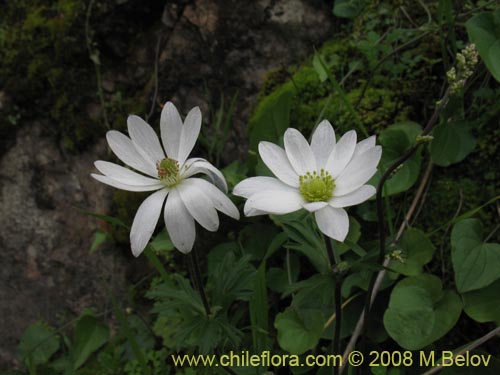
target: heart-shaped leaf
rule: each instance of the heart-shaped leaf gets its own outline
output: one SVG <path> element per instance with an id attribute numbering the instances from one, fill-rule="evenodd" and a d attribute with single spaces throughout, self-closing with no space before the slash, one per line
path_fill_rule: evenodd
<path id="1" fill-rule="evenodd" d="M 433 133 L 434 138 L 431 144 L 430 149 L 432 160 L 436 165 L 445 167 L 461 161 L 473 151 L 476 143 L 475 139 L 470 133 L 469 129 L 470 125 L 464 121 L 452 123 L 444 123 L 437 126 Z"/>
<path id="2" fill-rule="evenodd" d="M 476 219 L 465 219 L 455 224 L 451 234 L 452 256 L 452 261 L 455 274 L 455 280 L 458 291 L 462 293 L 480 289 L 491 284 L 491 283 L 500 278 L 500 245 L 491 243 L 482 243 L 482 225 L 480 221 Z"/>
<path id="3" fill-rule="evenodd" d="M 484 12 L 470 19 L 466 24 L 467 31 L 472 42 L 475 43 L 477 49 L 486 66 L 496 80 L 500 82 L 500 8 L 498 8 L 493 12 Z"/>
<path id="4" fill-rule="evenodd" d="M 440 279 L 434 275 L 423 274 L 404 279 L 398 283 L 391 293 L 389 306 L 384 315 L 384 326 L 391 337 L 402 347 L 409 350 L 415 350 L 423 348 L 446 334 L 455 324 L 462 310 L 462 304 L 457 294 L 452 291 L 443 291 Z"/>
<path id="5" fill-rule="evenodd" d="M 381 132 L 379 137 L 379 141 L 383 147 L 383 152 L 380 164 L 380 170 L 369 183 L 376 186 L 376 184 L 381 177 L 381 173 L 391 165 L 413 145 L 415 144 L 416 138 L 423 130 L 419 124 L 412 122 L 401 122 L 390 126 Z M 411 158 L 404 163 L 401 169 L 388 179 L 384 187 L 385 194 L 393 195 L 407 190 L 413 186 L 418 178 L 421 162 L 421 154 L 417 151 Z"/>
<path id="6" fill-rule="evenodd" d="M 500 279 L 499 279 L 488 286 L 479 290 L 468 292 L 462 295 L 464 302 L 464 310 L 471 318 L 480 323 L 494 321 L 500 324 Z"/>
<path id="7" fill-rule="evenodd" d="M 315 347 L 320 339 L 323 328 L 323 314 L 319 311 L 308 310 L 306 316 L 302 316 L 293 308 L 287 308 L 284 312 L 277 315 L 274 325 L 278 332 L 278 342 L 281 348 L 293 354 L 301 354 Z"/>
<path id="8" fill-rule="evenodd" d="M 402 253 L 402 260 L 400 261 L 395 259 L 391 261 L 389 268 L 407 276 L 413 276 L 422 273 L 423 266 L 432 260 L 435 248 L 432 243 L 422 231 L 413 228 L 409 228 L 405 232 L 400 242 L 400 245 Z"/>

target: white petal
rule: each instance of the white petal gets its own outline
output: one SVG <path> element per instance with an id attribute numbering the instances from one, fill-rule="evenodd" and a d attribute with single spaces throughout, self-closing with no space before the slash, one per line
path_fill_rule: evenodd
<path id="1" fill-rule="evenodd" d="M 140 206 L 135 215 L 130 234 L 130 239 L 133 255 L 136 257 L 141 254 L 148 243 L 154 231 L 163 206 L 164 201 L 168 193 L 168 189 L 163 189 L 149 196 Z"/>
<path id="2" fill-rule="evenodd" d="M 134 115 L 130 115 L 127 120 L 129 135 L 137 151 L 142 155 L 144 159 L 148 160 L 155 165 L 157 161 L 164 159 L 165 155 L 159 141 L 158 137 L 152 127 L 139 117 Z"/>
<path id="3" fill-rule="evenodd" d="M 363 140 L 357 143 L 352 159 L 370 149 L 374 147 L 376 143 L 376 136 L 370 136 L 370 137 Z"/>
<path id="4" fill-rule="evenodd" d="M 351 159 L 353 155 L 356 145 L 356 133 L 353 129 L 342 136 L 335 146 L 327 161 L 325 165 L 325 169 L 330 172 L 330 173 L 334 179 L 337 178 L 344 169 Z"/>
<path id="5" fill-rule="evenodd" d="M 317 127 L 312 136 L 311 144 L 311 148 L 316 160 L 317 168 L 319 169 L 324 168 L 329 156 L 333 150 L 336 143 L 334 130 L 332 126 L 328 120 L 323 120 Z"/>
<path id="6" fill-rule="evenodd" d="M 183 125 L 180 139 L 179 150 L 177 159 L 180 165 L 184 165 L 183 164 L 191 152 L 197 140 L 198 136 L 200 132 L 202 117 L 199 107 L 194 107 L 188 114 Z"/>
<path id="7" fill-rule="evenodd" d="M 200 158 L 192 158 L 185 161 L 185 165 L 181 167 L 181 174 L 183 178 L 187 178 L 195 175 L 201 173 L 207 175 L 214 184 L 220 189 L 227 194 L 227 184 L 225 179 L 222 173 L 215 167 L 210 163 L 204 159 Z"/>
<path id="8" fill-rule="evenodd" d="M 239 212 L 237 208 L 231 200 L 220 190 L 208 181 L 202 179 L 196 178 L 190 178 L 184 182 L 196 184 L 198 188 L 206 194 L 212 201 L 215 208 L 221 212 L 237 220 L 239 219 Z"/>
<path id="9" fill-rule="evenodd" d="M 263 161 L 273 174 L 286 184 L 297 188 L 299 184 L 299 179 L 297 174 L 292 167 L 287 157 L 285 152 L 281 147 L 269 142 L 263 141 L 259 143 L 259 153 Z"/>
<path id="10" fill-rule="evenodd" d="M 376 188 L 370 185 L 364 185 L 356 190 L 348 194 L 340 196 L 335 196 L 331 198 L 329 202 L 330 206 L 339 208 L 342 207 L 347 207 L 359 204 L 367 200 L 373 196 L 376 192 Z"/>
<path id="11" fill-rule="evenodd" d="M 249 197 L 245 206 L 247 210 L 254 209 L 272 214 L 278 214 L 278 215 L 290 213 L 298 210 L 302 208 L 302 204 L 305 203 L 301 195 L 296 191 L 290 191 L 277 190 L 273 191 L 262 191 L 254 194 Z"/>
<path id="12" fill-rule="evenodd" d="M 137 170 L 153 177 L 157 177 L 157 172 L 155 164 L 151 161 L 145 159 L 139 154 L 130 138 L 120 132 L 113 130 L 107 132 L 106 136 L 109 146 L 116 156 L 124 163 Z"/>
<path id="13" fill-rule="evenodd" d="M 267 213 L 267 212 L 253 208 L 248 204 L 248 200 L 245 204 L 244 209 L 244 215 L 248 217 L 250 217 L 260 215 L 266 215 Z"/>
<path id="14" fill-rule="evenodd" d="M 219 223 L 217 212 L 214 207 L 214 204 L 210 198 L 197 185 L 192 183 L 189 178 L 182 182 L 177 188 L 177 189 L 184 204 L 191 215 L 201 226 L 210 231 L 215 231 L 218 229 Z"/>
<path id="15" fill-rule="evenodd" d="M 94 164 L 97 170 L 108 177 L 114 180 L 123 184 L 137 186 L 147 186 L 156 185 L 161 182 L 157 179 L 155 179 L 141 175 L 131 170 L 107 161 L 96 161 Z"/>
<path id="16" fill-rule="evenodd" d="M 343 243 L 348 233 L 349 227 L 349 223 L 348 216 L 345 210 L 341 208 L 335 208 L 328 206 L 318 211 L 316 211 L 315 215 L 316 221 L 320 230 L 327 236 Z"/>
<path id="17" fill-rule="evenodd" d="M 326 202 L 308 202 L 310 203 L 305 203 L 301 206 L 305 209 L 310 212 L 314 212 L 323 208 L 327 206 L 329 204 Z"/>
<path id="18" fill-rule="evenodd" d="M 343 172 L 335 181 L 336 185 L 334 192 L 335 197 L 347 194 L 354 191 L 366 183 L 376 172 L 376 168 L 380 160 L 382 151 L 381 146 L 376 146 L 359 155 L 349 163 Z"/>
<path id="19" fill-rule="evenodd" d="M 173 189 L 167 198 L 164 211 L 164 217 L 166 228 L 172 242 L 177 249 L 183 253 L 188 253 L 192 250 L 195 240 L 196 235 L 195 228 L 195 223 L 193 218 L 189 213 L 181 199 L 177 190 Z"/>
<path id="20" fill-rule="evenodd" d="M 162 142 L 168 157 L 173 158 L 177 160 L 179 151 L 179 148 L 182 130 L 182 120 L 175 106 L 171 102 L 167 102 L 164 106 L 161 113 L 160 125 L 161 129 L 161 136 Z"/>
<path id="21" fill-rule="evenodd" d="M 307 171 L 311 172 L 316 171 L 316 161 L 313 153 L 307 141 L 301 133 L 296 129 L 292 128 L 288 128 L 284 135 L 284 141 L 285 151 L 290 163 L 298 175 L 305 175 Z"/>
<path id="22" fill-rule="evenodd" d="M 160 189 L 166 187 L 162 183 L 154 184 L 156 185 L 140 186 L 123 184 L 108 177 L 103 175 L 97 174 L 92 173 L 91 176 L 100 182 L 116 188 L 124 190 L 137 192 L 152 191 Z"/>
<path id="23" fill-rule="evenodd" d="M 244 180 L 239 183 L 234 187 L 233 192 L 234 195 L 241 196 L 247 198 L 251 195 L 260 191 L 271 190 L 275 190 L 296 191 L 297 189 L 292 187 L 273 177 L 261 176 L 256 177 L 251 177 Z"/>

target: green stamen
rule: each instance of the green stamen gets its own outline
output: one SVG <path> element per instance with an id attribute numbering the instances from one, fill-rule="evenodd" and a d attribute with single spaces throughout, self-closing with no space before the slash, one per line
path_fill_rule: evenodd
<path id="1" fill-rule="evenodd" d="M 299 190 L 302 195 L 306 201 L 311 202 L 328 201 L 332 196 L 333 191 L 335 187 L 335 183 L 329 172 L 328 172 L 321 168 L 319 175 L 315 170 L 313 173 L 308 172 L 304 175 L 299 177 Z"/>
<path id="2" fill-rule="evenodd" d="M 158 176 L 161 181 L 167 186 L 171 187 L 179 183 L 180 179 L 179 170 L 179 164 L 177 160 L 169 158 L 167 158 L 157 162 L 157 166 Z"/>

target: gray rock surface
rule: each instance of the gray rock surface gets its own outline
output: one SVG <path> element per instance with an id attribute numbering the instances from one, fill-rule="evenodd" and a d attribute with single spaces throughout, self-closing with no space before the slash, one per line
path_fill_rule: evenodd
<path id="1" fill-rule="evenodd" d="M 39 124 L 27 124 L 17 133 L 14 144 L 1 155 L 0 166 L 0 334 L 0 366 L 13 363 L 18 340 L 26 326 L 38 319 L 43 319 L 53 324 L 62 324 L 89 306 L 102 310 L 109 301 L 106 287 L 117 291 L 125 285 L 128 260 L 119 251 L 89 254 L 91 239 L 98 224 L 94 218 L 82 214 L 77 208 L 105 213 L 109 211 L 113 189 L 95 182 L 89 176 L 95 160 L 108 158 L 104 139 L 80 155 L 66 154 L 41 120 Z M 154 97 L 157 103 L 152 124 L 157 128 L 157 116 L 161 103 L 171 99 L 184 114 L 195 105 L 200 106 L 210 133 L 211 120 L 207 115 L 211 106 L 218 108 L 220 95 L 224 96 L 227 104 L 238 91 L 238 98 L 230 140 L 226 146 L 225 162 L 246 156 L 245 127 L 260 88 L 268 72 L 295 63 L 299 63 L 329 38 L 332 29 L 331 2 L 302 0 L 260 0 L 256 1 L 228 0 L 169 1 L 162 15 L 158 14 L 158 21 L 142 34 L 118 44 L 110 40 L 100 48 L 117 45 L 112 51 L 123 63 L 115 68 L 103 66 L 103 87 L 107 95 L 114 95 L 115 87 L 124 86 L 136 92 L 143 91 L 148 104 Z M 161 40 L 158 56 L 158 90 L 155 96 L 153 72 L 157 39 L 160 34 Z M 100 109 L 93 101 L 85 109 L 89 117 L 99 117 Z"/>

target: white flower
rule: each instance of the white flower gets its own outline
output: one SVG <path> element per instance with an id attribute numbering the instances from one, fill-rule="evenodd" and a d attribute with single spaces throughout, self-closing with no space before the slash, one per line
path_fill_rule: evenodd
<path id="1" fill-rule="evenodd" d="M 313 133 L 310 145 L 300 132 L 292 128 L 287 129 L 284 135 L 284 149 L 269 142 L 259 142 L 259 153 L 263 161 L 276 177 L 252 177 L 240 182 L 234 189 L 233 194 L 247 198 L 244 210 L 245 215 L 250 216 L 265 214 L 287 214 L 303 208 L 314 213 L 319 229 L 326 235 L 339 241 L 344 241 L 348 232 L 349 224 L 348 216 L 343 207 L 349 207 L 363 202 L 375 194 L 376 188 L 365 184 L 376 172 L 381 156 L 381 147 L 375 145 L 375 135 L 357 143 L 356 131 L 351 130 L 345 134 L 336 142 L 334 131 L 330 123 L 324 119 Z"/>
<path id="2" fill-rule="evenodd" d="M 148 243 L 154 231 L 164 204 L 164 219 L 169 236 L 177 249 L 184 253 L 191 252 L 195 239 L 195 220 L 208 231 L 216 231 L 219 225 L 218 210 L 235 219 L 239 219 L 239 212 L 233 203 L 222 191 L 227 192 L 227 185 L 222 173 L 206 160 L 201 158 L 187 159 L 194 146 L 200 131 L 201 123 L 201 113 L 198 107 L 193 108 L 185 118 L 184 125 L 176 108 L 171 102 L 167 102 L 162 110 L 160 124 L 163 149 L 157 136 L 151 126 L 137 116 L 131 115 L 127 120 L 129 137 L 117 131 L 111 130 L 106 135 L 109 146 L 119 159 L 129 166 L 149 177 L 112 163 L 104 161 L 96 161 L 95 166 L 102 174 L 90 174 L 98 181 L 120 189 L 131 191 L 156 191 L 141 204 L 136 214 L 131 228 L 130 237 L 133 256 L 140 255 Z M 191 177 L 201 173 L 207 175 L 216 186 L 204 179 Z"/>

